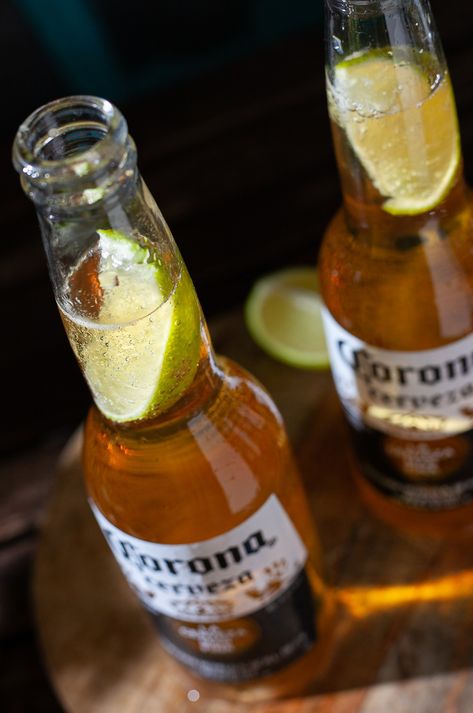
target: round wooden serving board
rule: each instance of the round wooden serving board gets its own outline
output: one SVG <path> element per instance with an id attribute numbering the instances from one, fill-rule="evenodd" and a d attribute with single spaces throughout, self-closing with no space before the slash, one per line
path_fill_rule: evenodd
<path id="1" fill-rule="evenodd" d="M 211 326 L 216 350 L 234 358 L 253 372 L 271 391 L 285 418 L 309 495 L 322 542 L 328 584 L 333 587 L 339 602 L 329 664 L 323 678 L 315 683 L 315 691 L 305 698 L 275 702 L 249 703 L 227 699 L 232 690 L 193 678 L 163 652 L 151 623 L 124 581 L 89 510 L 86 502 L 80 467 L 81 436 L 77 433 L 63 453 L 56 485 L 38 553 L 34 589 L 37 622 L 48 670 L 61 702 L 69 713 L 406 713 L 472 713 L 473 679 L 470 668 L 473 658 L 473 542 L 469 539 L 426 538 L 400 533 L 377 520 L 364 507 L 351 480 L 344 451 L 344 427 L 328 373 L 301 372 L 278 364 L 263 355 L 247 337 L 239 315 L 229 315 Z M 255 696 L 264 692 L 264 681 L 255 686 Z"/>

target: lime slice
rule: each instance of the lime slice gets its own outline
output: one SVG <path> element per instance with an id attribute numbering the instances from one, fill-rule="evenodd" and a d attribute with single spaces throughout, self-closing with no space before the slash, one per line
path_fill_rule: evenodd
<path id="1" fill-rule="evenodd" d="M 247 326 L 253 338 L 259 346 L 274 358 L 295 367 L 311 369 L 320 369 L 329 367 L 328 353 L 326 348 L 321 312 L 322 301 L 319 293 L 317 272 L 314 268 L 298 267 L 280 271 L 259 280 L 252 289 L 245 306 L 245 317 Z"/>
<path id="2" fill-rule="evenodd" d="M 71 326 L 66 315 L 66 327 L 97 405 L 107 418 L 119 422 L 143 419 L 165 411 L 176 402 L 192 382 L 199 362 L 200 336 L 200 311 L 191 280 L 183 264 L 177 280 L 172 280 L 167 267 L 152 254 L 152 249 L 118 232 L 99 230 L 97 279 L 100 285 L 100 304 L 98 314 L 94 321 L 76 318 Z"/>
<path id="3" fill-rule="evenodd" d="M 392 56 L 377 51 L 354 56 L 336 65 L 334 85 L 328 89 L 332 116 L 344 129 L 353 150 L 378 192 L 386 198 L 382 208 L 392 215 L 414 215 L 433 209 L 445 198 L 454 182 L 460 162 L 460 144 L 454 99 L 448 74 L 438 77 L 436 86 L 432 89 L 426 67 L 408 62 L 396 62 Z"/>

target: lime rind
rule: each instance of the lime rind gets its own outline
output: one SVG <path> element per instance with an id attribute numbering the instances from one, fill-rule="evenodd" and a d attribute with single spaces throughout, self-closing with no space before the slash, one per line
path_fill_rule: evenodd
<path id="1" fill-rule="evenodd" d="M 251 291 L 245 305 L 245 319 L 249 332 L 257 344 L 274 359 L 293 367 L 312 370 L 329 368 L 329 362 L 321 313 L 322 301 L 318 291 L 318 282 L 316 270 L 304 267 L 280 271 L 263 278 L 257 282 Z"/>
<path id="2" fill-rule="evenodd" d="M 167 349 L 160 376 L 147 413 L 155 415 L 167 411 L 185 393 L 192 383 L 198 367 L 200 356 L 201 334 L 201 313 L 200 308 L 191 279 L 184 264 L 182 262 L 180 279 L 172 296 L 173 308 L 172 320 Z"/>
<path id="3" fill-rule="evenodd" d="M 110 229 L 98 229 L 100 254 L 102 262 L 115 264 L 121 268 L 128 263 L 135 264 L 142 264 L 150 260 L 150 251 L 140 245 L 134 240 L 121 232 Z"/>

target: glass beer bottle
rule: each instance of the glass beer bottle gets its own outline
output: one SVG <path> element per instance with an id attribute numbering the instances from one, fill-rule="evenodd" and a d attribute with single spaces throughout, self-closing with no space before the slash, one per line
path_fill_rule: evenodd
<path id="1" fill-rule="evenodd" d="M 322 663 L 321 641 L 330 608 L 320 576 L 317 543 L 306 499 L 291 455 L 283 423 L 275 405 L 260 384 L 234 362 L 215 356 L 190 277 L 162 216 L 137 171 L 135 147 L 122 114 L 107 101 L 92 97 L 70 97 L 50 103 L 34 112 L 18 130 L 13 156 L 24 189 L 36 206 L 58 307 L 67 333 L 95 401 L 85 425 L 83 465 L 91 508 L 123 573 L 156 624 L 164 647 L 199 676 L 240 684 L 266 675 L 266 688 L 275 694 L 290 692 L 312 679 Z"/>
<path id="2" fill-rule="evenodd" d="M 473 228 L 470 198 L 463 177 L 456 111 L 449 75 L 427 0 L 326 0 L 327 93 L 332 132 L 343 192 L 343 206 L 327 229 L 320 255 L 320 270 L 325 306 L 325 324 L 335 384 L 352 432 L 356 460 L 354 469 L 364 494 L 380 513 L 393 521 L 413 524 L 470 521 L 473 484 Z"/>

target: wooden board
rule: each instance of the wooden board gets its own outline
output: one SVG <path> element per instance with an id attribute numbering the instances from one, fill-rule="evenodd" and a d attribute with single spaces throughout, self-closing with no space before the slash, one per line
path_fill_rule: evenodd
<path id="1" fill-rule="evenodd" d="M 80 469 L 80 433 L 69 444 L 59 465 L 59 475 L 37 557 L 34 592 L 37 621 L 50 677 L 65 708 L 69 713 L 240 713 L 421 713 L 472 713 L 473 677 L 470 668 L 473 658 L 473 543 L 470 537 L 423 537 L 396 531 L 366 511 L 351 480 L 344 448 L 345 432 L 329 374 L 297 371 L 271 361 L 254 346 L 246 334 L 239 315 L 232 315 L 214 323 L 212 331 L 217 350 L 238 359 L 266 384 L 283 412 L 309 494 L 323 547 L 327 581 L 333 587 L 339 603 L 329 667 L 313 693 L 301 699 L 253 704 L 227 699 L 229 690 L 195 679 L 168 658 L 161 649 L 150 622 L 125 583 L 86 505 Z"/>

